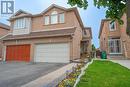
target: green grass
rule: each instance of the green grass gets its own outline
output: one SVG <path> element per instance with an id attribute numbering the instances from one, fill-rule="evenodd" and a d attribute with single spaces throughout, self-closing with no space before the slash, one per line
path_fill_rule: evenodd
<path id="1" fill-rule="evenodd" d="M 108 61 L 103 61 L 95 60 L 87 69 L 85 72 L 85 75 L 82 76 L 80 81 L 77 86 L 78 87 L 130 87 L 130 70 L 116 63 L 115 63 Z"/>

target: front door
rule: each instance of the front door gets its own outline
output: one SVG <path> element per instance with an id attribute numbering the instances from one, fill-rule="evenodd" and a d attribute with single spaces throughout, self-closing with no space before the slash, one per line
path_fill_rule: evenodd
<path id="1" fill-rule="evenodd" d="M 121 44 L 121 40 L 119 39 L 110 39 L 109 42 L 109 53 L 112 54 L 121 54 L 122 53 Z"/>

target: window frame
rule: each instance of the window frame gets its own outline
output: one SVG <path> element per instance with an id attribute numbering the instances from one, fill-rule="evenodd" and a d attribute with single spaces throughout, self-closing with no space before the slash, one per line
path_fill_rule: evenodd
<path id="1" fill-rule="evenodd" d="M 108 42 L 108 48 L 109 54 L 122 54 L 122 44 L 121 39 L 109 39 Z M 120 43 L 120 47 L 119 45 L 120 49 L 120 52 L 116 52 L 117 48 L 116 47 L 118 46 L 114 44 L 117 44 L 114 42 L 119 41 Z M 111 47 L 110 49 L 111 45 L 110 47 L 110 41 L 113 41 L 113 44 L 114 52 L 112 52 L 110 51 Z"/>
<path id="2" fill-rule="evenodd" d="M 51 18 L 50 21 L 51 19 L 50 24 L 58 24 L 58 12 L 56 11 L 52 11 L 50 17 Z M 52 20 L 53 18 L 51 17 L 55 17 L 56 21 L 55 19 L 55 22 L 52 22 Z M 54 13 L 55 12 L 57 13 Z"/>
<path id="3" fill-rule="evenodd" d="M 58 18 L 59 22 L 57 23 L 62 23 L 60 24 L 65 23 L 65 13 L 63 12 L 58 14 L 59 16 Z M 60 18 L 61 16 L 60 15 L 63 15 L 63 22 L 61 22 Z"/>
<path id="4" fill-rule="evenodd" d="M 16 30 L 21 29 L 25 29 L 26 27 L 26 18 L 18 18 L 20 19 L 16 19 L 14 22 L 14 29 Z"/>
<path id="5" fill-rule="evenodd" d="M 109 24 L 109 30 L 111 31 L 115 31 L 116 29 L 116 22 L 114 21 L 115 22 L 110 21 Z M 114 23 L 114 28 L 111 28 L 111 23 Z"/>
<path id="6" fill-rule="evenodd" d="M 50 16 L 49 15 L 45 15 L 44 18 L 44 25 L 50 25 Z M 48 17 L 48 24 L 46 24 L 46 17 Z"/>

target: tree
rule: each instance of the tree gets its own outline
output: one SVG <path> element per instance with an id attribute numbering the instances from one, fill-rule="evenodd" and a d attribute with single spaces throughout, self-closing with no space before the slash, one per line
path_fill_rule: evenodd
<path id="1" fill-rule="evenodd" d="M 92 44 L 92 57 L 96 57 L 96 48 L 94 44 Z"/>
<path id="2" fill-rule="evenodd" d="M 92 51 L 96 51 L 96 48 L 94 44 L 92 44 Z"/>
<path id="3" fill-rule="evenodd" d="M 120 24 L 123 24 L 123 21 L 121 19 L 124 13 L 129 12 L 127 10 L 127 6 L 130 6 L 125 4 L 127 4 L 127 1 L 130 1 L 130 0 L 93 0 L 94 1 L 94 5 L 98 8 L 100 9 L 100 7 L 102 7 L 107 8 L 106 13 L 106 18 L 109 18 L 113 21 L 117 20 Z M 86 0 L 68 0 L 68 4 L 70 4 L 72 6 L 77 6 L 81 8 L 87 9 L 88 3 L 88 1 Z M 126 30 L 128 35 L 130 35 L 130 29 L 126 28 L 128 29 Z"/>

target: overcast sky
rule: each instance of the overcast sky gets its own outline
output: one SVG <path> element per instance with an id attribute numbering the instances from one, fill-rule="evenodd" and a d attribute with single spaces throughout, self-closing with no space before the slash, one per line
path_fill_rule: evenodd
<path id="1" fill-rule="evenodd" d="M 92 29 L 93 38 L 93 42 L 96 47 L 99 47 L 99 42 L 98 37 L 100 25 L 101 19 L 105 18 L 105 10 L 104 8 L 98 9 L 95 7 L 94 8 L 93 1 L 94 0 L 87 0 L 89 1 L 89 5 L 87 9 L 87 10 L 82 9 L 78 9 L 81 17 L 84 24 L 84 26 L 89 27 L 93 28 Z M 20 9 L 27 11 L 33 14 L 39 13 L 46 9 L 46 8 L 52 4 L 56 4 L 67 8 L 70 7 L 67 3 L 67 0 L 15 0 L 15 11 L 16 11 Z M 5 17 L 1 16 L 0 18 L 0 22 L 8 24 L 7 20 L 9 17 L 10 16 L 6 17 L 8 16 Z"/>

